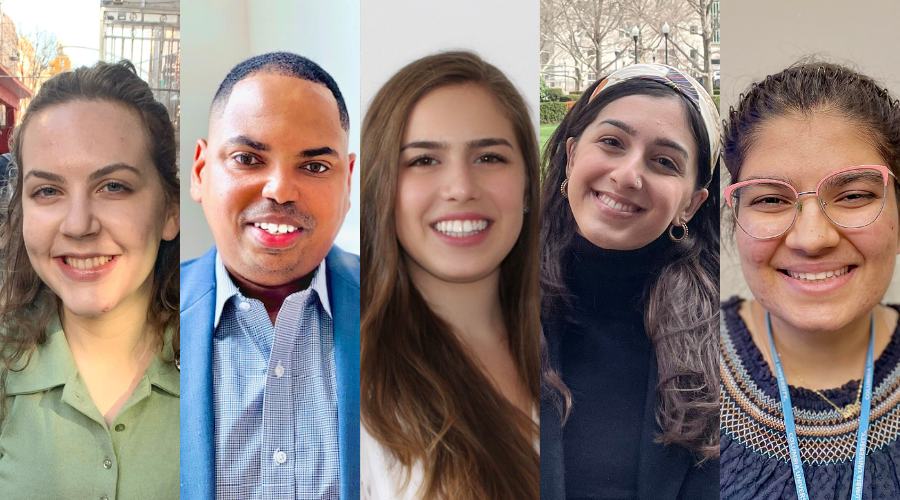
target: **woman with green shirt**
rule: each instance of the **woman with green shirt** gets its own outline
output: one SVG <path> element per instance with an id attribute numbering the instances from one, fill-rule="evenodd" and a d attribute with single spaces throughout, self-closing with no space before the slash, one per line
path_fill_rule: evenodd
<path id="1" fill-rule="evenodd" d="M 14 133 L 11 150 L 16 167 L 7 186 L 0 233 L 0 498 L 156 499 L 178 497 L 179 429 L 178 317 L 179 187 L 174 130 L 165 107 L 156 101 L 129 61 L 114 64 L 102 63 L 55 76 L 43 84 Z"/>

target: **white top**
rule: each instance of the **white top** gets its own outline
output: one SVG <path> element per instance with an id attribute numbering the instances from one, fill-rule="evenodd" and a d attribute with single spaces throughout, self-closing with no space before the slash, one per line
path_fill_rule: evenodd
<path id="1" fill-rule="evenodd" d="M 360 423 L 360 500 L 421 500 L 417 493 L 423 482 L 423 472 L 421 464 L 417 463 L 413 466 L 406 488 L 402 488 L 406 472 L 391 453 L 387 450 L 367 432 L 365 426 Z M 535 438 L 534 443 L 535 450 L 540 454 L 540 447 L 539 438 Z M 533 416 L 534 420 L 539 423 L 539 415 L 535 409 Z"/>

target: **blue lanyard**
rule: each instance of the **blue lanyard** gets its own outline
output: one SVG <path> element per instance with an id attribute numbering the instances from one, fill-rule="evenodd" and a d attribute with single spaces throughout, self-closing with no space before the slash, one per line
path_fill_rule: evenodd
<path id="1" fill-rule="evenodd" d="M 766 316 L 771 355 L 773 359 L 782 407 L 794 479 L 799 500 L 809 500 L 799 449 L 791 401 L 782 365 L 773 340 L 770 316 L 767 311 Z M 851 495 L 851 500 L 862 500 L 862 494 L 866 453 L 866 445 L 871 403 L 874 366 L 874 341 L 875 335 L 874 310 L 872 314 L 870 340 L 867 353 L 857 440 L 857 445 L 854 463 L 853 485 Z"/>

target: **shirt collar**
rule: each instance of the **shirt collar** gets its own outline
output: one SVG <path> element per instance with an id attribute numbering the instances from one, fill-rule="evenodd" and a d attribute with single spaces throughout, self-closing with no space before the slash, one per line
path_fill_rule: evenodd
<path id="1" fill-rule="evenodd" d="M 217 329 L 226 303 L 235 295 L 243 297 L 240 291 L 231 278 L 220 257 L 220 255 L 217 251 L 215 259 L 216 295 L 213 330 Z M 325 312 L 330 317 L 332 316 L 328 294 L 326 271 L 326 262 L 323 258 L 316 270 L 309 288 L 316 292 Z"/>
<path id="2" fill-rule="evenodd" d="M 11 396 L 19 394 L 31 394 L 41 392 L 64 385 L 76 375 L 78 371 L 58 316 L 54 315 L 47 328 L 47 341 L 36 349 L 25 367 L 26 357 L 17 363 L 16 368 L 26 367 L 20 371 L 10 371 L 7 380 L 7 394 Z M 169 329 L 166 333 L 166 344 L 163 350 L 161 360 L 160 355 L 155 356 L 144 374 L 149 380 L 150 384 L 176 396 L 180 395 L 180 375 L 173 362 L 162 361 L 175 359 L 172 344 L 174 331 Z"/>

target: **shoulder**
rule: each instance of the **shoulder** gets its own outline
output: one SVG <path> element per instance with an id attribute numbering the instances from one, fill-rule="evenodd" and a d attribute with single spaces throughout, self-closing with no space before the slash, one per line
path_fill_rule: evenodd
<path id="1" fill-rule="evenodd" d="M 328 254 L 326 258 L 326 265 L 327 271 L 332 280 L 339 280 L 345 284 L 358 289 L 360 285 L 360 259 L 358 255 L 352 254 L 344 251 L 335 245 Z"/>
<path id="2" fill-rule="evenodd" d="M 416 498 L 415 494 L 422 483 L 422 472 L 420 466 L 414 467 L 409 477 L 409 481 L 405 488 L 403 486 L 406 479 L 406 472 L 396 461 L 391 453 L 384 448 L 377 440 L 368 433 L 364 425 L 360 422 L 360 484 L 361 500 L 411 500 Z"/>
<path id="3" fill-rule="evenodd" d="M 180 263 L 180 294 L 181 310 L 183 311 L 198 300 L 201 297 L 215 290 L 215 272 L 216 248 L 214 247 L 201 257 Z"/>

